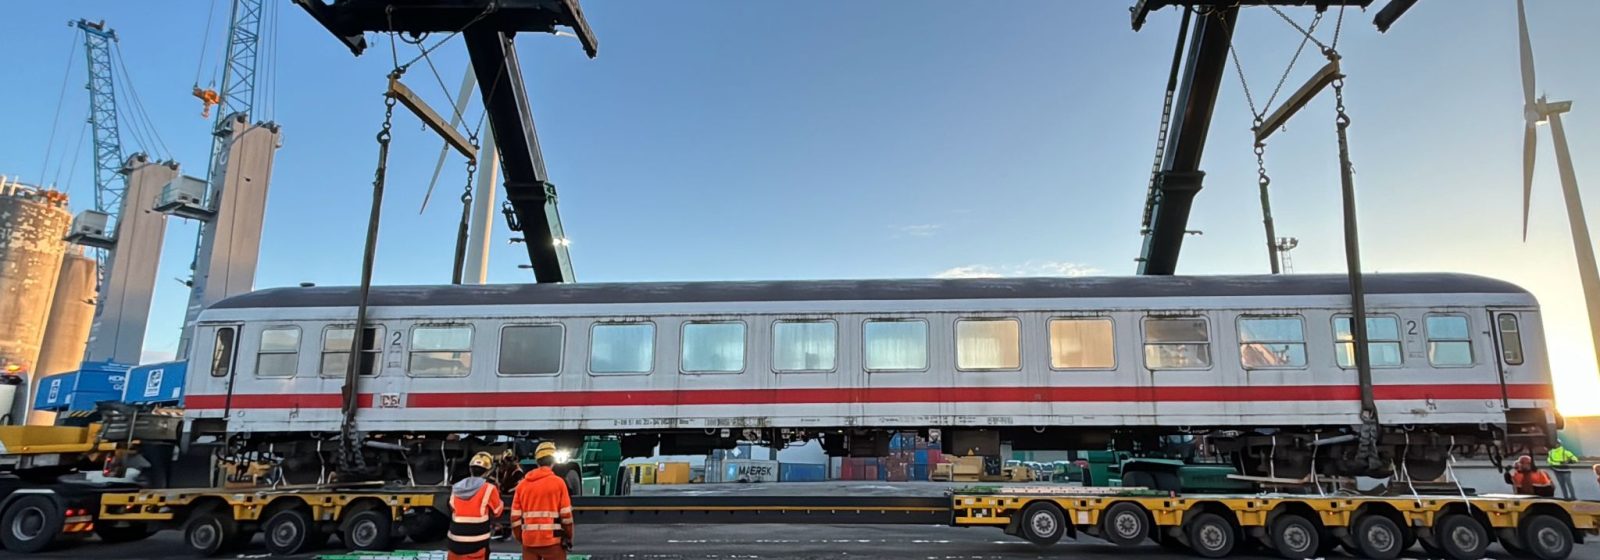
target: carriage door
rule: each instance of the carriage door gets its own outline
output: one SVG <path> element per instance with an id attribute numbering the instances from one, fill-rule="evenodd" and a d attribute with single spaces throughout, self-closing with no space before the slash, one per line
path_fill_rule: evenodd
<path id="1" fill-rule="evenodd" d="M 1494 361 L 1501 388 L 1502 406 L 1509 407 L 1508 396 L 1506 386 L 1508 382 L 1508 370 L 1525 364 L 1521 317 L 1514 310 L 1489 308 L 1490 320 L 1495 351 Z M 1517 372 L 1511 371 L 1513 378 Z"/>
<path id="2" fill-rule="evenodd" d="M 209 325 L 202 330 L 202 343 L 201 352 L 196 356 L 207 360 L 210 375 L 213 379 L 208 385 L 215 387 L 217 381 L 221 381 L 225 388 L 223 418 L 231 416 L 231 402 L 235 379 L 237 350 L 242 328 L 239 323 Z"/>

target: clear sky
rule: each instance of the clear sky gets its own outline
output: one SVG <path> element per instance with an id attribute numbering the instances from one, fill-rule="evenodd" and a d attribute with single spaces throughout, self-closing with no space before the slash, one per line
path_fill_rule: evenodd
<path id="1" fill-rule="evenodd" d="M 973 274 L 1132 274 L 1140 242 L 1139 221 L 1178 14 L 1166 9 L 1137 34 L 1128 28 L 1128 2 L 779 2 L 590 0 L 583 6 L 601 42 L 600 58 L 588 61 L 573 38 L 524 34 L 517 45 L 580 281 L 902 277 Z M 1600 415 L 1600 394 L 1548 132 L 1542 128 L 1530 234 L 1520 240 L 1520 139 L 1522 123 L 1514 6 L 1510 1 L 1421 2 L 1387 35 L 1376 33 L 1369 13 L 1349 12 L 1341 38 L 1366 268 L 1372 271 L 1460 271 L 1499 277 L 1532 289 L 1543 305 L 1562 409 Z M 200 2 L 95 1 L 10 4 L 1 22 L 0 173 L 57 183 L 84 209 L 92 198 L 88 154 L 78 143 L 86 110 L 82 52 L 69 18 L 103 19 L 120 34 L 122 53 L 153 126 L 188 174 L 203 176 L 210 139 L 190 87 L 214 80 L 227 8 L 219 1 L 206 41 L 208 6 Z M 273 174 L 257 286 L 354 284 L 357 277 L 389 56 L 385 39 L 358 60 L 297 8 L 282 0 L 268 29 L 275 61 L 258 115 L 282 123 L 284 139 Z M 1180 268 L 1186 274 L 1266 272 L 1246 99 L 1230 67 L 1205 154 L 1206 187 L 1197 198 Z M 426 213 L 417 213 L 440 142 L 408 115 L 399 114 L 375 278 L 382 283 L 448 283 L 464 170 L 453 157 Z M 1343 271 L 1331 95 L 1321 97 L 1271 140 L 1267 154 L 1279 234 L 1300 238 L 1293 259 L 1296 272 Z M 1600 149 L 1600 75 L 1594 71 L 1600 3 L 1571 0 L 1529 2 L 1541 92 L 1576 102 L 1565 120 L 1580 180 L 1592 194 L 1600 174 L 1589 155 Z M 1300 37 L 1270 10 L 1250 7 L 1242 17 L 1234 42 L 1256 101 L 1264 104 Z M 176 347 L 195 224 L 171 220 L 146 356 L 169 355 Z M 526 253 L 497 222 L 490 281 L 527 282 Z M 458 38 L 432 57 L 452 95 L 467 62 Z M 438 107 L 448 104 L 432 73 L 419 63 L 406 80 Z M 1323 62 L 1308 50 L 1284 86 L 1292 90 Z M 68 81 L 53 144 L 48 141 L 65 73 Z M 1305 25 L 1313 11 L 1297 8 L 1285 12 Z M 1331 38 L 1332 13 L 1317 34 Z"/>

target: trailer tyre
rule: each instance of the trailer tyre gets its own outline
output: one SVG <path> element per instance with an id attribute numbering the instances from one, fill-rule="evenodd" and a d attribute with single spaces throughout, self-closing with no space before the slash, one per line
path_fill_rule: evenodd
<path id="1" fill-rule="evenodd" d="M 368 509 L 352 515 L 348 522 L 342 538 L 345 545 L 354 550 L 377 551 L 386 550 L 394 544 L 393 535 L 393 524 L 387 509 Z"/>
<path id="2" fill-rule="evenodd" d="M 1106 509 L 1103 515 L 1101 533 L 1108 542 L 1122 546 L 1135 546 L 1143 544 L 1150 534 L 1150 519 L 1141 506 L 1131 502 L 1119 502 Z"/>
<path id="3" fill-rule="evenodd" d="M 0 518 L 0 542 L 7 551 L 23 553 L 31 553 L 41 551 L 48 547 L 62 531 L 64 520 L 62 513 L 53 500 L 44 495 L 33 495 L 20 497 L 8 507 Z"/>
<path id="4" fill-rule="evenodd" d="M 575 468 L 566 472 L 563 476 L 564 480 L 569 492 L 569 496 L 576 497 L 583 495 L 582 474 Z"/>
<path id="5" fill-rule="evenodd" d="M 237 526 L 232 517 L 215 507 L 207 507 L 193 513 L 184 530 L 185 545 L 197 556 L 211 556 L 220 553 L 236 541 L 238 534 Z"/>
<path id="6" fill-rule="evenodd" d="M 1045 502 L 1036 502 L 1026 507 L 1022 512 L 1021 531 L 1023 537 L 1037 545 L 1044 546 L 1052 545 L 1059 541 L 1065 532 L 1065 519 L 1060 509 L 1051 503 Z"/>
<path id="7" fill-rule="evenodd" d="M 1200 556 L 1207 558 L 1221 558 L 1230 554 L 1236 545 L 1237 535 L 1232 525 L 1222 517 L 1213 513 L 1200 513 L 1187 524 L 1186 531 L 1191 550 Z"/>
<path id="8" fill-rule="evenodd" d="M 312 543 L 314 529 L 309 515 L 303 509 L 291 508 L 282 510 L 272 515 L 263 527 L 267 550 L 276 555 L 295 555 L 307 550 Z"/>
<path id="9" fill-rule="evenodd" d="M 1320 532 L 1316 525 L 1302 515 L 1291 513 L 1285 513 L 1278 516 L 1271 525 L 1271 538 L 1274 549 L 1285 558 L 1295 560 L 1318 557 L 1321 546 Z"/>
<path id="10" fill-rule="evenodd" d="M 1524 523 L 1520 530 L 1522 538 L 1522 547 L 1534 557 L 1543 560 L 1563 560 L 1571 554 L 1574 546 L 1574 539 L 1571 529 L 1561 520 L 1549 515 L 1540 514 L 1529 517 Z"/>
<path id="11" fill-rule="evenodd" d="M 1490 541 L 1489 534 L 1482 524 L 1470 516 L 1462 514 L 1449 514 L 1439 520 L 1437 540 L 1446 557 L 1456 560 L 1473 560 L 1485 558 Z"/>
<path id="12" fill-rule="evenodd" d="M 1399 557 L 1403 550 L 1404 536 L 1399 526 L 1391 519 L 1382 515 L 1370 514 L 1362 516 L 1357 522 L 1352 537 L 1356 545 L 1356 550 L 1349 551 L 1373 560 L 1392 560 Z"/>

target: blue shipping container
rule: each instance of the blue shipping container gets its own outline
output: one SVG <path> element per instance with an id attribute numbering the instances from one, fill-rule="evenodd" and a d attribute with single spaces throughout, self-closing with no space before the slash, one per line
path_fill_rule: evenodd
<path id="1" fill-rule="evenodd" d="M 125 389 L 121 397 L 124 402 L 132 404 L 178 404 L 181 400 L 186 374 L 186 361 L 174 361 L 137 366 L 129 371 Z"/>
<path id="2" fill-rule="evenodd" d="M 911 466 L 911 471 L 909 475 L 909 480 L 920 481 L 925 481 L 930 480 L 929 475 L 929 466 L 925 464 L 916 464 Z"/>
<path id="3" fill-rule="evenodd" d="M 928 451 L 925 449 L 919 449 L 914 452 L 914 464 L 925 465 L 928 463 Z"/>
<path id="4" fill-rule="evenodd" d="M 823 464 L 783 463 L 779 467 L 780 475 L 780 482 L 819 482 L 827 479 L 827 465 Z"/>
<path id="5" fill-rule="evenodd" d="M 93 411 L 97 402 L 117 399 L 121 397 L 129 366 L 108 362 L 84 362 L 78 371 L 49 376 L 41 379 L 38 391 L 34 399 L 34 409 L 60 412 L 69 411 Z"/>

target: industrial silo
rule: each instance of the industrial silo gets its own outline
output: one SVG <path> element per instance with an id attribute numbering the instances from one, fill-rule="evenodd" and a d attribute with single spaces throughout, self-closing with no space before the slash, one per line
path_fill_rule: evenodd
<path id="1" fill-rule="evenodd" d="M 39 377 L 77 370 L 82 362 L 94 318 L 98 264 L 94 258 L 84 255 L 81 248 L 73 247 L 68 250 L 62 262 L 36 366 L 33 372 Z M 51 424 L 51 413 L 33 412 L 31 424 Z"/>
<path id="2" fill-rule="evenodd" d="M 36 371 L 41 345 L 52 304 L 66 246 L 65 238 L 72 218 L 67 208 L 67 196 L 61 192 L 24 185 L 0 176 L 0 366 L 17 365 L 27 374 L 30 390 L 22 393 L 11 408 L 10 419 L 17 419 L 28 406 L 39 377 Z"/>

